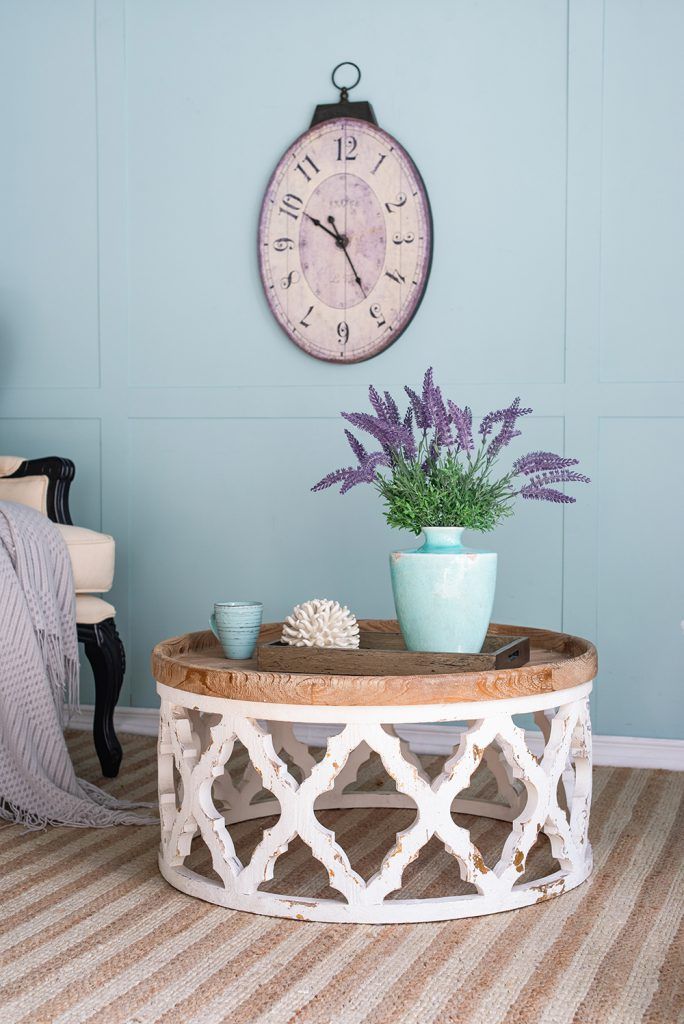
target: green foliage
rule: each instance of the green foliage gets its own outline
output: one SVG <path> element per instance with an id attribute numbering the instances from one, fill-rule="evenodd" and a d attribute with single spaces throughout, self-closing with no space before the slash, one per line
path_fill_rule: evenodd
<path id="1" fill-rule="evenodd" d="M 424 526 L 447 527 L 457 526 L 484 532 L 494 529 L 500 521 L 512 514 L 511 504 L 513 499 L 510 474 L 496 480 L 490 480 L 490 465 L 482 449 L 473 460 L 462 464 L 451 451 L 447 450 L 432 458 L 405 459 L 402 455 L 395 455 L 390 477 L 376 476 L 375 485 L 384 501 L 386 519 L 390 526 L 409 530 L 418 536 Z"/>

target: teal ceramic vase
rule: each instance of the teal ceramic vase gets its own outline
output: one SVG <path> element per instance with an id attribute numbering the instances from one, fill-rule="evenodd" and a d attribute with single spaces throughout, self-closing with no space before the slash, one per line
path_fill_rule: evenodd
<path id="1" fill-rule="evenodd" d="M 491 616 L 496 584 L 497 554 L 472 549 L 462 545 L 463 528 L 427 527 L 423 530 L 426 542 L 418 549 L 392 552 L 390 556 L 391 577 L 397 616 L 407 649 L 415 651 L 475 653 L 481 651 Z"/>

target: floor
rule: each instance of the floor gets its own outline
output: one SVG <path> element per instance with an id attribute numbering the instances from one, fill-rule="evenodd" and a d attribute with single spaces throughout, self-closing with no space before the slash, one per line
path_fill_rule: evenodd
<path id="1" fill-rule="evenodd" d="M 123 827 L 100 830 L 58 829 L 29 834 L 14 826 L 0 827 L 0 868 L 4 895 L 0 925 L 0 1021 L 4 1024 L 50 1024 L 85 1021 L 112 1024 L 391 1024 L 673 1024 L 684 1019 L 682 919 L 684 907 L 682 852 L 684 774 L 598 767 L 595 771 L 592 822 L 595 870 L 588 883 L 560 898 L 523 910 L 460 922 L 395 926 L 326 925 L 285 921 L 232 912 L 188 898 L 169 887 L 156 872 L 156 827 Z M 354 866 L 366 877 L 377 867 L 393 833 L 407 824 L 406 811 L 346 811 L 320 815 L 343 836 Z M 123 774 L 106 785 L 111 791 L 144 801 L 156 799 L 156 749 L 151 738 L 126 736 Z M 293 843 L 278 863 L 273 888 L 284 882 L 305 894 L 325 891 L 326 881 L 305 845 Z M 454 861 L 434 842 L 409 869 L 407 880 L 412 896 L 443 891 L 443 884 L 453 885 Z M 101 782 L 89 735 L 72 733 L 68 740 L 80 776 Z M 469 820 L 484 857 L 495 859 L 505 837 L 504 824 Z M 237 851 L 248 857 L 262 826 L 256 821 L 238 827 Z M 529 864 L 529 874 L 547 872 L 551 852 L 543 846 Z M 371 762 L 359 784 L 385 785 Z"/>

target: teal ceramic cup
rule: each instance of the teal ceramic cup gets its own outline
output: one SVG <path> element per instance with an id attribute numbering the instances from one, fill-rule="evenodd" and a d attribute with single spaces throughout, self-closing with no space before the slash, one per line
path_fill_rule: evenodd
<path id="1" fill-rule="evenodd" d="M 211 629 L 219 641 L 226 657 L 235 660 L 244 660 L 252 657 L 257 641 L 262 620 L 263 605 L 259 602 L 242 601 L 216 603 L 210 618 Z"/>

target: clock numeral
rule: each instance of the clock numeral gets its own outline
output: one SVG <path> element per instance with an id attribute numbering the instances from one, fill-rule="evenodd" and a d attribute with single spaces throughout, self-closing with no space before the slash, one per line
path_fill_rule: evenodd
<path id="1" fill-rule="evenodd" d="M 337 333 L 341 349 L 341 355 L 343 355 L 346 349 L 346 346 L 348 342 L 350 333 L 348 324 L 344 321 L 337 324 Z"/>
<path id="2" fill-rule="evenodd" d="M 283 252 L 287 250 L 292 250 L 294 247 L 294 241 L 288 237 L 283 237 L 276 239 L 273 243 L 273 248 L 278 252 Z"/>
<path id="3" fill-rule="evenodd" d="M 282 289 L 289 289 L 292 284 L 296 284 L 300 279 L 300 275 L 296 270 L 292 270 L 286 275 L 288 276 L 282 278 L 280 284 Z"/>
<path id="4" fill-rule="evenodd" d="M 405 283 L 406 279 L 404 275 L 403 276 L 397 268 L 392 272 L 386 270 L 385 275 L 394 281 L 398 284 Z"/>
<path id="5" fill-rule="evenodd" d="M 348 161 L 356 159 L 355 151 L 357 147 L 357 139 L 352 136 L 347 136 L 346 139 L 339 137 L 334 140 L 337 144 L 337 160 L 342 161 L 343 159 Z M 346 146 L 346 152 L 343 157 L 343 150 Z"/>
<path id="6" fill-rule="evenodd" d="M 407 232 L 403 237 L 397 232 L 393 237 L 393 241 L 394 245 L 409 244 L 413 243 L 415 239 L 415 235 L 411 232 Z"/>
<path id="7" fill-rule="evenodd" d="M 320 170 L 311 157 L 307 155 L 303 161 L 297 164 L 295 168 L 302 173 L 307 182 L 310 182 L 312 179 L 306 168 L 305 169 L 304 164 L 308 164 L 310 169 L 314 174 L 318 174 Z"/>
<path id="8" fill-rule="evenodd" d="M 407 201 L 407 196 L 401 192 L 397 194 L 396 202 L 386 202 L 385 207 L 388 213 L 392 213 L 396 209 L 403 207 Z"/>
<path id="9" fill-rule="evenodd" d="M 307 311 L 305 315 L 300 321 L 301 325 L 308 328 L 310 324 L 306 322 L 315 308 L 312 304 Z"/>
<path id="10" fill-rule="evenodd" d="M 379 329 L 387 323 L 383 317 L 382 311 L 380 305 L 377 303 L 375 303 L 370 306 L 369 312 L 371 317 L 375 319 Z"/>
<path id="11" fill-rule="evenodd" d="M 298 214 L 304 201 L 300 197 L 292 193 L 288 193 L 283 197 L 282 204 L 279 209 L 280 213 L 285 214 L 296 220 L 298 219 Z"/>
<path id="12" fill-rule="evenodd" d="M 386 158 L 386 154 L 380 154 L 379 159 L 374 167 L 370 173 L 375 174 L 377 170 L 378 170 L 382 163 Z"/>

